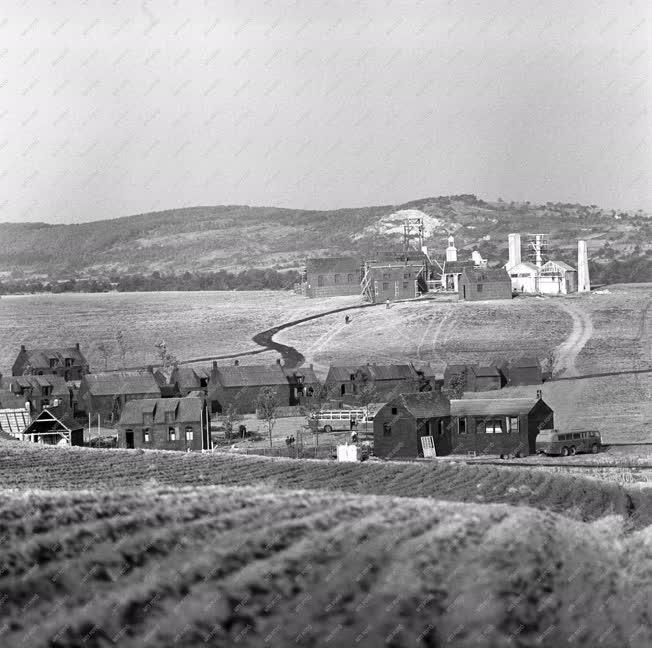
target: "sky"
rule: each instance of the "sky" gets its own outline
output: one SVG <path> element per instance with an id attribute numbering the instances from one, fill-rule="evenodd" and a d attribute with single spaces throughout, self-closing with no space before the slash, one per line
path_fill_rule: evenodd
<path id="1" fill-rule="evenodd" d="M 609 208 L 652 209 L 652 13 L 649 2 L 637 0 L 475 0 L 307 0 L 143 1 L 137 0 L 61 1 L 5 0 L 0 6 L 0 221 L 80 222 L 196 205 L 241 204 L 323 209 L 400 203 L 428 196 L 473 193 L 486 200 L 581 202 Z"/>

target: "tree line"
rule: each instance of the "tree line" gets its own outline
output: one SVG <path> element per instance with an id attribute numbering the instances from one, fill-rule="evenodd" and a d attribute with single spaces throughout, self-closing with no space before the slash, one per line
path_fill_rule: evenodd
<path id="1" fill-rule="evenodd" d="M 74 278 L 52 281 L 37 280 L 26 278 L 4 280 L 0 282 L 0 294 L 87 292 L 94 293 L 114 291 L 123 292 L 165 291 L 232 290 L 288 290 L 299 280 L 299 273 L 293 270 L 279 271 L 272 269 L 248 269 L 237 273 L 221 270 L 216 272 L 198 273 L 185 272 L 181 274 L 155 272 L 148 274 L 113 275 L 99 278 Z"/>

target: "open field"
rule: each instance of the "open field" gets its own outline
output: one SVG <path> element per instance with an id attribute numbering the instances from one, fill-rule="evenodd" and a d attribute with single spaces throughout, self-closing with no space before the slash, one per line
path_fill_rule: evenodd
<path id="1" fill-rule="evenodd" d="M 329 461 L 286 460 L 228 454 L 207 454 L 153 451 L 42 447 L 16 442 L 4 442 L 0 447 L 0 484 L 16 489 L 114 489 L 146 486 L 265 485 L 270 489 L 325 489 L 360 494 L 424 497 L 465 502 L 525 505 L 574 516 L 581 520 L 594 520 L 612 513 L 627 516 L 628 524 L 640 527 L 652 523 L 652 492 L 630 492 L 615 484 L 604 484 L 575 477 L 554 476 L 542 471 L 438 461 L 432 463 L 370 462 L 354 464 L 340 464 Z"/>
<path id="2" fill-rule="evenodd" d="M 154 344 L 163 339 L 179 359 L 231 354 L 258 349 L 251 339 L 253 335 L 280 322 L 355 303 L 360 299 L 348 297 L 308 300 L 292 293 L 277 291 L 237 292 L 182 292 L 118 293 L 3 296 L 0 300 L 0 371 L 8 376 L 21 344 L 29 346 L 67 345 L 79 341 L 93 370 L 102 370 L 105 362 L 95 347 L 102 341 L 110 347 L 109 368 L 120 368 L 121 360 L 114 338 L 116 329 L 123 330 L 128 347 L 127 366 L 144 365 L 158 361 Z M 273 362 L 278 355 L 272 352 L 243 358 L 243 362 Z"/>
<path id="3" fill-rule="evenodd" d="M 2 500 L 3 569 L 0 575 L 3 620 L 2 645 L 59 648 L 70 646 L 140 648 L 150 646 L 357 646 L 367 647 L 514 645 L 643 647 L 652 641 L 650 623 L 650 529 L 627 534 L 616 516 L 588 524 L 528 508 L 438 502 L 433 500 L 367 496 L 290 490 L 271 492 L 265 487 L 211 487 L 198 489 L 163 488 L 106 492 L 4 492 Z"/>

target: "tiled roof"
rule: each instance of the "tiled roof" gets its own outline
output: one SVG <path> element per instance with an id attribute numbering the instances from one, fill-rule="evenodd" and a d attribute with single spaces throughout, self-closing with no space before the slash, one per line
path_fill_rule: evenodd
<path id="1" fill-rule="evenodd" d="M 216 372 L 212 374 L 211 379 L 216 376 L 219 383 L 225 387 L 237 387 L 279 385 L 287 385 L 288 381 L 282 367 L 277 364 L 272 365 L 240 365 L 224 366 L 218 367 Z"/>
<path id="2" fill-rule="evenodd" d="M 201 421 L 203 400 L 196 397 L 179 398 L 140 399 L 127 402 L 122 411 L 119 423 L 123 425 L 143 425 L 143 414 L 153 414 L 153 424 L 170 422 L 179 423 L 192 423 Z M 171 420 L 166 421 L 166 413 L 172 414 Z"/>
<path id="3" fill-rule="evenodd" d="M 56 359 L 58 364 L 64 365 L 64 358 L 72 358 L 74 361 L 74 365 L 82 365 L 87 363 L 86 359 L 80 349 L 75 346 L 70 347 L 57 347 L 47 348 L 27 349 L 23 353 L 30 364 L 36 367 L 46 367 L 50 366 L 50 359 Z"/>
<path id="4" fill-rule="evenodd" d="M 172 379 L 178 384 L 181 389 L 196 389 L 200 387 L 200 379 L 208 379 L 210 376 L 210 372 L 203 368 L 179 367 L 173 371 Z"/>
<path id="5" fill-rule="evenodd" d="M 138 372 L 123 371 L 119 372 L 109 372 L 85 375 L 81 383 L 85 382 L 90 392 L 94 396 L 104 396 L 126 394 L 147 394 L 160 396 L 160 388 L 153 374 L 148 372 Z"/>
<path id="6" fill-rule="evenodd" d="M 349 381 L 351 375 L 359 372 L 368 377 L 368 379 L 376 381 L 389 380 L 402 380 L 415 379 L 418 377 L 416 372 L 413 367 L 407 364 L 378 365 L 372 364 L 367 365 L 350 365 L 330 366 L 326 381 L 329 382 L 342 382 Z"/>
<path id="7" fill-rule="evenodd" d="M 502 415 L 510 415 L 525 414 L 530 412 L 539 401 L 535 398 L 504 398 L 478 399 L 468 398 L 470 399 L 451 400 L 450 405 L 450 412 L 452 416 L 465 416 L 472 415 L 479 416 Z"/>
<path id="8" fill-rule="evenodd" d="M 323 274 L 338 273 L 359 273 L 361 264 L 358 260 L 352 257 L 330 257 L 328 258 L 311 258 L 306 260 L 306 269 L 307 273 Z"/>
<path id="9" fill-rule="evenodd" d="M 27 375 L 12 377 L 11 381 L 13 386 L 12 390 L 17 393 L 25 389 L 35 389 L 39 391 L 44 387 L 52 387 L 51 395 L 68 396 L 69 394 L 67 383 L 63 377 L 56 375 L 45 374 L 43 375 Z"/>
<path id="10" fill-rule="evenodd" d="M 402 406 L 410 412 L 414 418 L 419 419 L 435 417 L 445 417 L 450 415 L 450 401 L 440 392 L 421 392 L 423 393 L 405 394 L 401 394 L 395 399 L 388 404 L 388 406 Z"/>
<path id="11" fill-rule="evenodd" d="M 511 287 L 511 280 L 505 268 L 494 269 L 484 268 L 480 268 L 476 269 L 472 268 L 465 268 L 463 271 L 463 278 L 465 277 L 469 280 L 475 282 L 492 281 L 500 281 L 509 282 Z"/>

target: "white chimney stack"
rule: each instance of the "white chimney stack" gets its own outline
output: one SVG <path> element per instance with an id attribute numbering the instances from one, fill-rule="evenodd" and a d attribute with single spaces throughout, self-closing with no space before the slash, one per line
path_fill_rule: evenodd
<path id="1" fill-rule="evenodd" d="M 590 292 L 590 281 L 588 265 L 588 258 L 586 241 L 582 240 L 578 240 L 578 292 Z"/>
<path id="2" fill-rule="evenodd" d="M 509 255 L 508 268 L 511 268 L 521 263 L 521 239 L 520 234 L 516 233 L 510 233 L 508 236 L 508 253 Z"/>
<path id="3" fill-rule="evenodd" d="M 453 262 L 457 261 L 457 250 L 454 243 L 454 238 L 452 235 L 448 237 L 448 246 L 446 249 L 446 262 Z"/>

